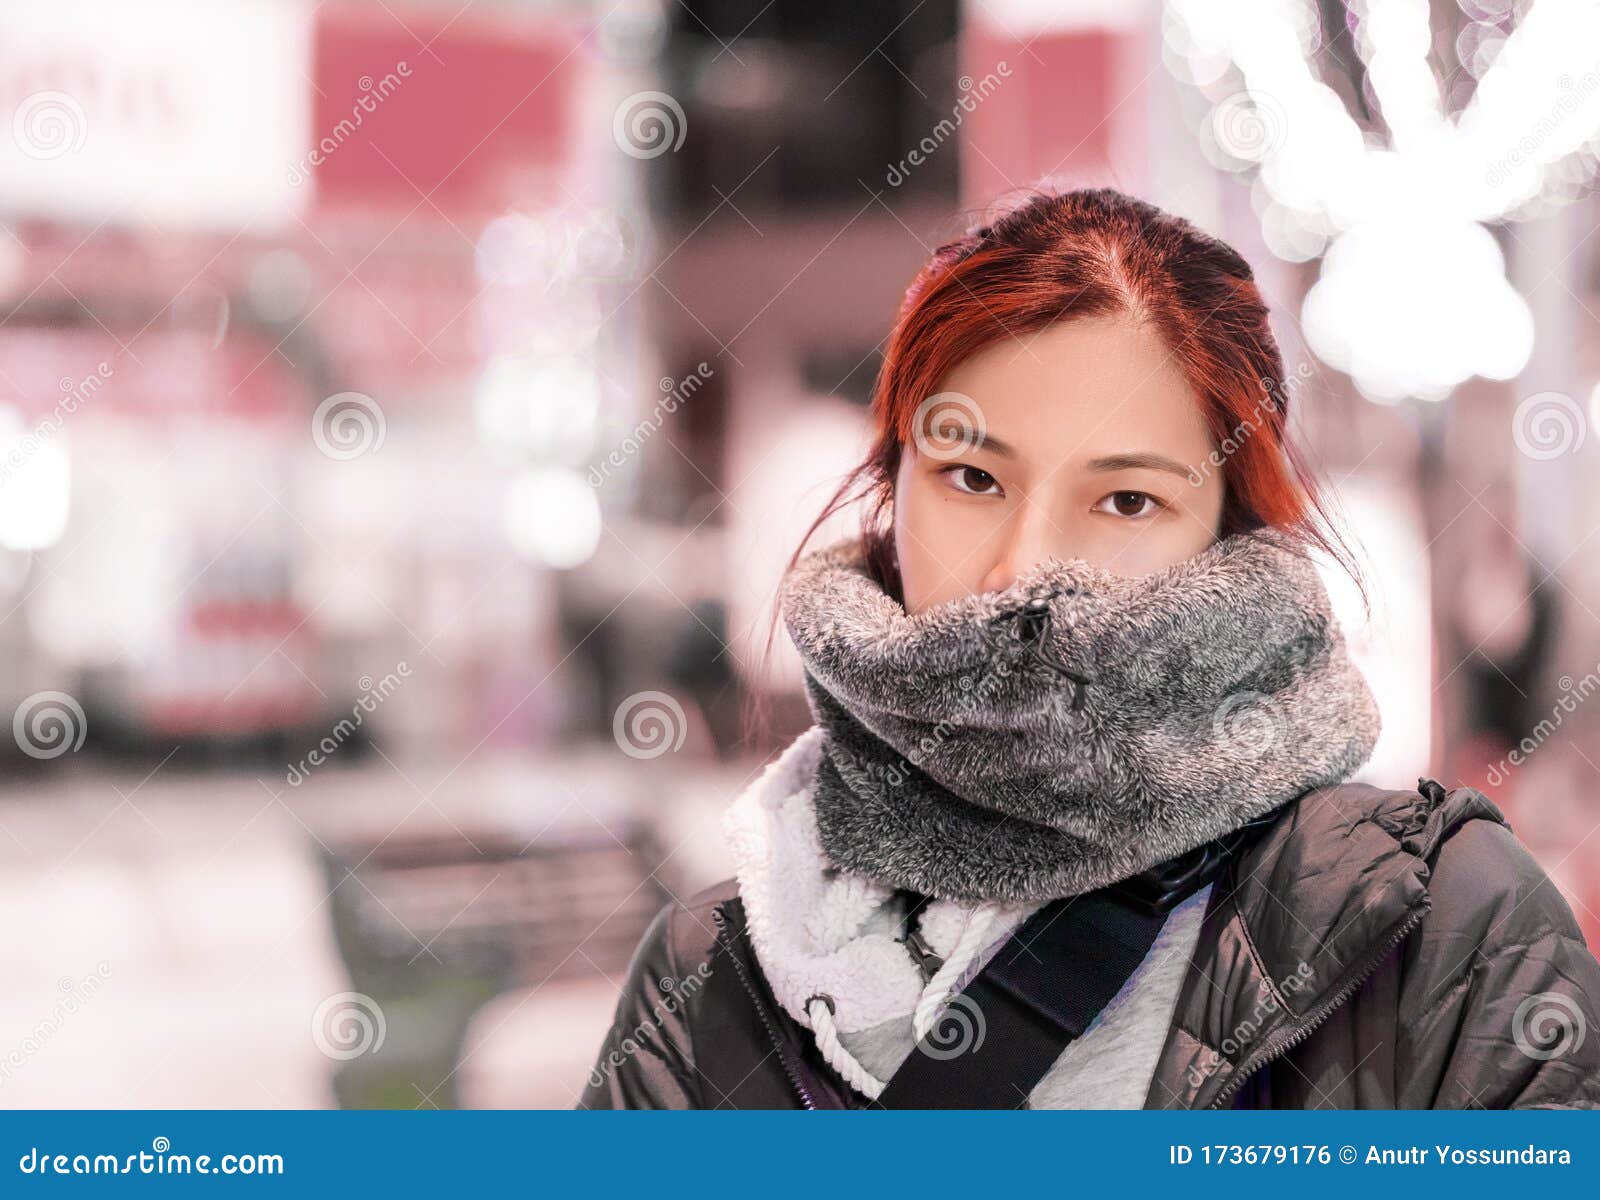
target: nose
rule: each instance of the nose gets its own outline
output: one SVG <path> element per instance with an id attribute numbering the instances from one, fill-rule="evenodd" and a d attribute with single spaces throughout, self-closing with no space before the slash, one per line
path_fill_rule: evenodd
<path id="1" fill-rule="evenodd" d="M 1057 554 L 1061 536 L 1045 507 L 1026 497 L 1014 510 L 1002 534 L 995 557 L 985 574 L 982 584 L 983 592 L 997 591 L 1007 587 L 1029 568 L 1046 558 Z"/>

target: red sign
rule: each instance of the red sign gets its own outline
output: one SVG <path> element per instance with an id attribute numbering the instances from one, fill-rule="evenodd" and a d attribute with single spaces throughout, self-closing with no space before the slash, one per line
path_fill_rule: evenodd
<path id="1" fill-rule="evenodd" d="M 314 96 L 311 150 L 305 162 L 292 167 L 314 182 L 318 205 L 437 206 L 444 211 L 496 209 L 521 200 L 517 182 L 533 168 L 564 162 L 568 155 L 570 101 L 584 63 L 580 27 L 543 16 L 536 25 L 451 15 L 448 9 L 426 14 L 406 7 L 404 25 L 380 5 L 354 12 L 320 13 L 314 37 Z"/>

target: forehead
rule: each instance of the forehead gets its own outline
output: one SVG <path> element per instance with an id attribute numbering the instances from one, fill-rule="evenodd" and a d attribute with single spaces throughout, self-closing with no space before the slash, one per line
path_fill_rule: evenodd
<path id="1" fill-rule="evenodd" d="M 941 387 L 971 397 L 990 432 L 1018 447 L 1024 457 L 1044 456 L 1056 461 L 1071 457 L 1089 457 L 1102 452 L 1148 449 L 1191 458 L 1208 452 L 1209 438 L 1200 401 L 1182 373 L 1182 366 L 1153 327 L 1122 314 L 1060 321 L 1028 333 L 1003 337 L 956 365 Z"/>

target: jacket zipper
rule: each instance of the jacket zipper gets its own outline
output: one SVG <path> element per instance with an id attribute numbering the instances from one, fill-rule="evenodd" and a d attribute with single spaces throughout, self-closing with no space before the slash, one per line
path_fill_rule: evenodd
<path id="1" fill-rule="evenodd" d="M 734 948 L 725 943 L 724 948 L 753 1004 L 767 1032 L 786 1074 L 806 1110 L 816 1110 L 816 1105 L 810 1092 L 805 1085 L 796 1066 L 790 1058 L 772 1019 L 765 1005 Z M 727 931 L 727 919 L 720 903 L 712 908 L 712 916 L 719 929 L 719 936 Z"/>
<path id="2" fill-rule="evenodd" d="M 1259 1070 L 1304 1040 L 1373 973 L 1385 957 L 1418 925 L 1432 908 L 1426 901 L 1400 923 L 1389 937 L 1372 952 L 1328 1000 L 1298 1026 L 1284 1032 L 1283 1036 L 1268 1040 L 1255 1055 L 1241 1063 L 1208 1107 L 1216 1110 Z M 816 1110 L 815 1101 L 789 1054 L 765 1004 L 734 948 L 725 942 L 724 948 L 768 1035 L 790 1082 L 805 1109 Z M 727 917 L 719 903 L 713 907 L 712 916 L 719 929 L 719 936 L 728 932 Z"/>
<path id="3" fill-rule="evenodd" d="M 1427 901 L 1402 921 L 1377 950 L 1369 955 L 1332 997 L 1297 1027 L 1292 1027 L 1275 1040 L 1270 1038 L 1255 1055 L 1246 1058 L 1219 1092 L 1209 1107 L 1216 1110 L 1260 1069 L 1305 1039 L 1358 987 L 1373 973 L 1381 962 L 1421 921 L 1432 908 Z"/>
<path id="4" fill-rule="evenodd" d="M 917 893 L 913 893 L 903 918 L 904 936 L 898 940 L 904 945 L 915 962 L 924 985 L 929 984 L 943 963 L 943 959 L 933 951 L 926 941 L 920 926 L 920 916 L 932 897 Z"/>

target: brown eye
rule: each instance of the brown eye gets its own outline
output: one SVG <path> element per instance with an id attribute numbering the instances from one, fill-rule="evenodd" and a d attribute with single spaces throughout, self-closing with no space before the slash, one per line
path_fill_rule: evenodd
<path id="1" fill-rule="evenodd" d="M 997 487 L 997 482 L 993 476 L 982 469 L 966 465 L 954 465 L 951 470 L 957 489 L 972 494 L 987 494 Z"/>
<path id="2" fill-rule="evenodd" d="M 1134 490 L 1124 490 L 1109 494 L 1102 503 L 1109 501 L 1113 515 L 1131 518 L 1141 518 L 1151 516 L 1162 506 L 1159 500 L 1147 493 Z"/>
<path id="3" fill-rule="evenodd" d="M 1122 515 L 1133 516 L 1142 511 L 1146 497 L 1141 493 L 1130 491 L 1114 493 L 1114 505 Z"/>

